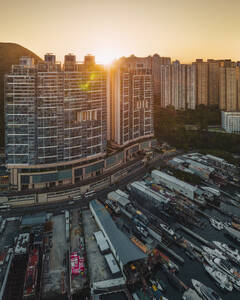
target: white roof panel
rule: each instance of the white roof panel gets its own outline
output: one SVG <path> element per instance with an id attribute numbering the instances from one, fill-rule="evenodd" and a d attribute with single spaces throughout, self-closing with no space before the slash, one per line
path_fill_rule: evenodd
<path id="1" fill-rule="evenodd" d="M 184 163 L 184 160 L 180 159 L 176 157 L 175 157 L 171 160 L 177 163 Z"/>
<path id="2" fill-rule="evenodd" d="M 94 235 L 96 240 L 101 252 L 103 252 L 109 249 L 109 246 L 102 232 L 103 231 L 97 231 L 99 232 L 94 232 Z"/>
<path id="3" fill-rule="evenodd" d="M 130 203 L 130 202 L 127 197 L 122 196 L 118 193 L 114 191 L 113 191 L 109 193 L 108 194 L 107 196 L 109 200 L 116 201 L 122 206 L 124 207 Z"/>
<path id="4" fill-rule="evenodd" d="M 207 153 L 206 157 L 213 160 L 220 162 L 225 162 L 225 160 L 221 158 L 208 154 Z"/>
<path id="5" fill-rule="evenodd" d="M 113 255 L 112 254 L 111 252 L 110 254 L 108 254 L 104 256 L 110 269 L 112 274 L 116 274 L 120 272 L 120 270 L 116 261 Z"/>

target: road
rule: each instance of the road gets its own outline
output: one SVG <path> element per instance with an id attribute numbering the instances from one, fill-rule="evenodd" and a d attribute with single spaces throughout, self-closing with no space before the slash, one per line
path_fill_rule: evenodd
<path id="1" fill-rule="evenodd" d="M 97 191 L 95 195 L 91 197 L 86 198 L 82 198 L 82 199 L 71 204 L 69 200 L 55 202 L 39 204 L 36 204 L 32 206 L 27 206 L 23 207 L 21 206 L 12 208 L 8 211 L 1 212 L 7 217 L 19 216 L 41 212 L 45 212 L 45 211 L 49 212 L 58 213 L 62 210 L 66 209 L 81 208 L 87 208 L 90 201 L 97 198 L 102 199 L 106 198 L 108 193 L 119 188 L 121 189 L 125 189 L 127 184 L 137 180 L 141 180 L 143 176 L 153 168 L 155 167 L 157 168 L 165 165 L 164 159 L 167 157 L 171 157 L 176 155 L 178 153 L 169 153 L 168 155 L 164 154 L 158 155 L 156 160 L 150 161 L 146 167 L 142 167 L 134 172 L 129 174 L 118 182 L 118 183 L 111 185 L 103 190 Z"/>

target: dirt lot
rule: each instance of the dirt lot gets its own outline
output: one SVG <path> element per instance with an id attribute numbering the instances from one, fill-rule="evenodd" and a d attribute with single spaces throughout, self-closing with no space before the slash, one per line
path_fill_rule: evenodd
<path id="1" fill-rule="evenodd" d="M 49 242 L 50 246 L 49 258 L 46 261 L 44 269 L 44 278 L 43 283 L 44 295 L 48 296 L 52 295 L 61 294 L 66 288 L 66 269 L 65 256 L 67 249 L 66 240 L 65 219 L 64 215 L 53 216 L 51 220 L 53 223 L 53 228 L 52 241 Z"/>
<path id="2" fill-rule="evenodd" d="M 99 231 L 99 229 L 93 217 L 92 216 L 90 211 L 89 210 L 87 211 L 83 211 L 83 221 L 84 231 L 86 246 L 88 261 L 89 268 L 90 278 L 91 283 L 96 282 L 107 280 L 112 278 L 111 274 L 108 268 L 107 264 L 103 255 L 101 254 L 96 241 L 93 234 L 94 232 Z"/>

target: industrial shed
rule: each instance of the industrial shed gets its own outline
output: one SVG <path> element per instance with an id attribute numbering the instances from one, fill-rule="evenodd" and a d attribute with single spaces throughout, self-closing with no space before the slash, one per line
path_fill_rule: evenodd
<path id="1" fill-rule="evenodd" d="M 118 189 L 117 191 L 111 191 L 113 192 L 108 193 L 107 197 L 109 200 L 117 202 L 119 206 L 125 208 L 129 203 L 130 205 L 130 202 L 127 197 L 126 197 L 122 194 L 118 193 Z"/>
<path id="2" fill-rule="evenodd" d="M 196 187 L 189 184 L 176 178 L 165 173 L 157 170 L 153 170 L 151 174 L 152 174 L 152 177 L 156 183 L 161 183 L 165 185 L 168 188 L 173 191 L 176 191 L 185 196 L 193 200 L 194 200 L 195 192 L 197 188 Z"/>
<path id="3" fill-rule="evenodd" d="M 170 201 L 168 198 L 161 194 L 153 190 L 146 185 L 144 181 L 136 181 L 132 183 L 131 184 L 131 193 L 134 195 L 132 196 L 137 195 L 142 198 L 148 201 L 152 202 L 153 205 L 157 207 L 166 208 L 166 207 Z"/>
<path id="4" fill-rule="evenodd" d="M 140 250 L 136 245 L 132 243 L 128 237 L 121 231 L 118 228 L 108 212 L 102 204 L 97 200 L 92 200 L 90 203 L 90 209 L 95 219 L 97 224 L 104 234 L 106 239 L 107 240 L 111 250 L 119 264 L 122 271 L 124 270 L 124 266 L 130 263 L 140 260 L 145 260 L 148 256 Z"/>

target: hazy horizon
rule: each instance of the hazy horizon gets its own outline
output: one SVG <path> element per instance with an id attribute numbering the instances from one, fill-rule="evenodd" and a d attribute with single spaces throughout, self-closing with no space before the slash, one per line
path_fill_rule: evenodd
<path id="1" fill-rule="evenodd" d="M 137 56 L 147 56 L 157 53 L 161 56 L 170 56 L 173 60 L 177 59 L 184 63 L 190 63 L 198 58 L 209 59 L 225 59 L 240 60 L 240 41 L 239 37 L 240 19 L 238 15 L 240 8 L 240 1 L 234 0 L 227 1 L 223 0 L 200 1 L 192 0 L 147 0 L 124 0 L 120 2 L 108 0 L 77 1 L 73 0 L 63 3 L 53 0 L 49 2 L 45 0 L 41 2 L 25 0 L 21 1 L 14 0 L 3 3 L 0 15 L 0 22 L 1 28 L 0 41 L 17 43 L 31 50 L 42 58 L 47 51 L 56 54 L 58 60 L 62 61 L 65 54 L 72 53 L 76 54 L 78 60 L 82 60 L 85 55 L 89 53 L 96 56 L 96 60 L 103 63 L 119 57 L 133 54 Z"/>

